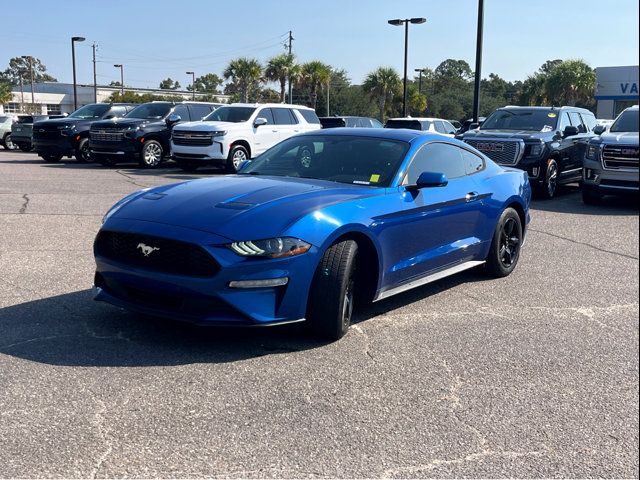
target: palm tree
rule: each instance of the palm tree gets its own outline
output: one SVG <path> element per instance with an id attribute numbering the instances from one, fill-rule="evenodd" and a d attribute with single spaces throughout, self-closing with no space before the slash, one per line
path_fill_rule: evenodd
<path id="1" fill-rule="evenodd" d="M 379 108 L 380 121 L 384 123 L 384 116 L 386 109 L 387 102 L 392 102 L 394 96 L 398 91 L 401 85 L 401 79 L 397 72 L 392 67 L 381 67 L 368 74 L 362 86 L 365 91 L 375 100 Z"/>
<path id="2" fill-rule="evenodd" d="M 567 105 L 574 106 L 579 102 L 587 102 L 593 97 L 596 83 L 595 71 L 582 60 L 565 60 L 555 66 L 550 72 L 547 77 L 545 87 L 548 98 L 556 105 Z"/>
<path id="3" fill-rule="evenodd" d="M 274 57 L 269 60 L 265 69 L 264 75 L 267 80 L 280 83 L 280 102 L 284 104 L 285 100 L 286 84 L 289 79 L 290 81 L 292 71 L 296 66 L 293 55 L 286 54 L 282 54 Z"/>
<path id="4" fill-rule="evenodd" d="M 311 105 L 315 110 L 317 102 L 317 97 L 318 89 L 328 84 L 331 78 L 331 67 L 319 61 L 311 61 L 302 65 L 300 69 L 300 79 L 299 83 L 304 87 L 308 88 L 309 94 L 309 100 Z"/>
<path id="5" fill-rule="evenodd" d="M 230 79 L 239 92 L 243 102 L 248 103 L 249 91 L 257 86 L 262 80 L 262 67 L 258 60 L 242 57 L 231 61 L 225 69 L 223 75 L 226 80 Z"/>

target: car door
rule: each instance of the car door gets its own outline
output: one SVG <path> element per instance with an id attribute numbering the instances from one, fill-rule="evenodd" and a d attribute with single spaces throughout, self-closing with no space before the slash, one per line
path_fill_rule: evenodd
<path id="1" fill-rule="evenodd" d="M 565 171 L 572 168 L 574 161 L 572 158 L 574 150 L 574 136 L 565 136 L 565 128 L 572 125 L 569 116 L 568 112 L 564 111 L 559 113 L 559 116 L 556 137 L 558 144 L 558 151 L 560 155 L 560 164 L 559 166 L 561 171 Z"/>
<path id="2" fill-rule="evenodd" d="M 255 119 L 260 118 L 264 118 L 267 122 L 266 124 L 258 126 L 252 125 L 253 133 L 253 143 L 252 156 L 255 157 L 280 141 L 280 126 L 276 124 L 272 108 L 263 108 L 257 112 Z"/>
<path id="3" fill-rule="evenodd" d="M 400 210 L 375 220 L 379 225 L 379 237 L 384 249 L 385 265 L 385 284 L 391 287 L 452 266 L 467 261 L 475 260 L 481 246 L 478 230 L 481 219 L 483 195 L 478 192 L 478 187 L 473 174 L 469 175 L 459 147 L 442 142 L 432 142 L 424 146 L 416 153 L 407 170 L 403 185 L 415 184 L 420 174 L 427 171 L 447 174 L 448 184 L 443 187 L 425 188 L 411 191 L 402 186 L 398 190 Z"/>
<path id="4" fill-rule="evenodd" d="M 588 141 L 594 135 L 589 131 L 589 127 L 586 125 L 579 112 L 569 112 L 569 115 L 572 125 L 578 127 L 579 133 L 571 137 L 571 160 L 564 172 L 565 176 L 572 176 L 576 175 L 576 172 L 582 168 L 583 160 L 585 154 Z"/>

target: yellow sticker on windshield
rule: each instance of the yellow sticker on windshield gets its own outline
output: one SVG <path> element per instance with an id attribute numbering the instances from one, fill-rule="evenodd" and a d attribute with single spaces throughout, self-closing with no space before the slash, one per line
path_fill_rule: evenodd
<path id="1" fill-rule="evenodd" d="M 370 182 L 373 183 L 378 183 L 380 179 L 380 175 L 378 174 L 372 174 L 370 178 Z"/>
<path id="2" fill-rule="evenodd" d="M 549 112 L 548 115 L 549 118 L 553 118 L 557 117 L 557 114 L 553 112 Z"/>

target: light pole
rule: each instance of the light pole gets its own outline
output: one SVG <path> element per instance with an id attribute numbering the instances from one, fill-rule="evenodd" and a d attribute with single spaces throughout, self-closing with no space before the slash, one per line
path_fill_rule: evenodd
<path id="1" fill-rule="evenodd" d="M 422 75 L 424 71 L 424 69 L 414 69 L 414 71 L 419 73 L 419 94 L 421 94 L 422 86 Z"/>
<path id="2" fill-rule="evenodd" d="M 123 64 L 114 64 L 113 66 L 120 69 L 121 82 L 121 96 L 124 96 L 124 79 L 123 68 Z"/>
<path id="3" fill-rule="evenodd" d="M 186 74 L 188 75 L 192 75 L 192 98 L 195 102 L 195 95 L 196 91 L 195 86 L 195 72 L 193 71 L 187 71 Z"/>
<path id="4" fill-rule="evenodd" d="M 75 52 L 75 42 L 81 42 L 86 41 L 84 37 L 75 36 L 71 38 L 72 54 L 73 81 L 74 106 L 74 111 L 77 110 L 77 88 L 76 75 Z"/>
<path id="5" fill-rule="evenodd" d="M 475 79 L 474 84 L 473 120 L 475 124 L 478 122 L 479 116 L 480 89 L 481 77 L 482 55 L 483 33 L 484 0 L 478 0 L 477 36 L 476 51 Z"/>
<path id="6" fill-rule="evenodd" d="M 408 52 L 408 31 L 409 23 L 416 24 L 421 24 L 426 22 L 426 18 L 420 18 L 400 19 L 387 20 L 390 25 L 398 26 L 405 25 L 405 37 L 404 60 L 404 68 L 403 91 L 403 116 L 406 117 L 407 115 L 407 74 Z"/>

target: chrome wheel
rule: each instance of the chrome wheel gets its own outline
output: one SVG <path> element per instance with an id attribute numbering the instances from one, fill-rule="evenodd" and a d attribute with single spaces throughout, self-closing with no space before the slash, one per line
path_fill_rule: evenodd
<path id="1" fill-rule="evenodd" d="M 558 173 L 558 168 L 557 163 L 553 162 L 548 166 L 547 177 L 547 185 L 546 183 L 547 193 L 548 197 L 552 198 L 555 194 L 557 189 Z"/>
<path id="2" fill-rule="evenodd" d="M 247 160 L 247 155 L 245 151 L 241 149 L 237 149 L 233 154 L 232 159 L 233 167 L 237 170 L 239 166 L 243 161 Z"/>
<path id="3" fill-rule="evenodd" d="M 162 149 L 160 145 L 154 142 L 146 145 L 145 144 L 143 156 L 144 163 L 148 166 L 157 166 L 160 162 L 162 158 Z"/>
<path id="4" fill-rule="evenodd" d="M 500 233 L 499 250 L 499 257 L 500 261 L 505 268 L 509 268 L 517 261 L 521 242 L 519 230 L 517 224 L 517 220 L 513 218 L 508 218 L 503 225 Z"/>
<path id="5" fill-rule="evenodd" d="M 13 143 L 11 138 L 11 134 L 8 134 L 4 139 L 4 144 L 7 150 L 16 150 L 18 147 Z"/>

